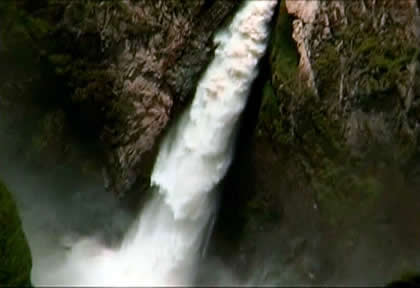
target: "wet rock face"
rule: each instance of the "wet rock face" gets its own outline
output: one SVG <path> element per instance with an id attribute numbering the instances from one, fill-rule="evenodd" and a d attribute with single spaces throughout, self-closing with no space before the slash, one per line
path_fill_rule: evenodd
<path id="1" fill-rule="evenodd" d="M 419 37 L 419 10 L 415 1 L 367 1 L 346 2 L 340 1 L 313 1 L 312 7 L 299 5 L 299 1 L 286 1 L 287 10 L 294 18 L 292 36 L 296 43 L 300 59 L 298 69 L 300 79 L 309 81 L 308 83 L 320 107 L 325 107 L 324 115 L 331 123 L 335 122 L 338 126 L 345 143 L 355 149 L 359 149 L 368 141 L 388 142 L 403 135 L 415 138 L 418 133 L 417 125 L 419 119 L 412 113 L 416 108 L 417 91 L 415 83 L 418 61 Z M 366 140 L 367 130 L 372 132 L 368 137 L 375 139 Z"/>
<path id="2" fill-rule="evenodd" d="M 311 5 L 303 5 L 301 1 L 287 1 L 281 6 L 274 32 L 270 54 L 271 77 L 265 87 L 258 128 L 261 136 L 269 138 L 280 153 L 293 149 L 295 161 L 300 162 L 317 195 L 328 188 L 332 197 L 337 190 L 344 190 L 348 187 L 333 187 L 336 179 L 342 178 L 349 171 L 362 171 L 360 167 L 371 161 L 389 161 L 395 165 L 404 168 L 408 178 L 410 173 L 418 170 L 410 166 L 418 156 L 418 141 L 420 134 L 418 109 L 420 92 L 418 85 L 420 12 L 417 1 L 385 1 L 364 0 L 360 1 L 311 1 Z M 359 185 L 363 186 L 377 176 L 365 174 L 356 177 Z M 374 177 L 366 182 L 368 176 Z M 354 196 L 358 193 L 348 192 Z M 381 169 L 375 168 L 375 173 Z M 360 187 L 354 190 L 364 190 Z"/>
<path id="3" fill-rule="evenodd" d="M 273 41 L 270 52 L 271 77 L 265 86 L 259 124 L 260 134 L 269 137 L 275 145 L 291 145 L 304 150 L 308 159 L 316 166 L 322 158 L 340 154 L 361 156 L 374 145 L 395 145 L 395 156 L 403 162 L 414 155 L 420 130 L 418 113 L 419 91 L 417 81 L 418 74 L 419 36 L 419 10 L 416 1 L 365 1 L 310 1 L 312 5 L 303 5 L 305 1 L 287 1 L 281 5 L 279 15 L 273 31 Z"/>
<path id="4" fill-rule="evenodd" d="M 262 102 L 258 120 L 255 152 L 256 196 L 247 203 L 245 235 L 271 234 L 271 239 L 278 238 L 277 243 L 286 243 L 298 236 L 308 239 L 306 246 L 299 255 L 294 256 L 287 268 L 305 272 L 295 280 L 297 284 L 356 283 L 360 281 L 379 283 L 389 280 L 389 275 L 400 272 L 402 268 L 394 264 L 404 259 L 414 268 L 419 255 L 409 251 L 404 247 L 414 247 L 409 235 L 417 232 L 417 228 L 407 222 L 419 216 L 406 216 L 405 212 L 416 214 L 420 202 L 417 180 L 419 176 L 419 140 L 420 132 L 418 75 L 419 35 L 419 10 L 417 1 L 362 0 L 358 1 L 308 1 L 286 0 L 280 5 L 273 32 L 269 53 L 270 74 L 261 92 Z M 385 265 L 375 272 L 358 280 L 367 256 Z M 325 262 L 318 265 L 297 264 L 312 253 L 323 255 Z M 252 252 L 255 239 L 245 239 L 243 246 L 249 245 L 247 257 L 265 258 L 261 252 Z M 344 265 L 339 255 L 357 255 Z M 280 219 L 263 218 L 281 210 Z M 389 249 L 386 238 L 401 244 Z M 384 256 L 388 251 L 398 251 L 399 255 Z M 396 222 L 383 224 L 383 216 Z M 289 277 L 282 283 L 292 284 Z M 400 203 L 398 208 L 393 204 L 396 200 Z M 369 243 L 369 249 L 362 243 Z M 319 239 L 320 247 L 314 238 Z"/>
<path id="5" fill-rule="evenodd" d="M 103 103 L 106 116 L 105 126 L 101 134 L 101 138 L 106 148 L 108 163 L 106 171 L 108 187 L 116 193 L 121 193 L 129 189 L 146 165 L 142 161 L 144 154 L 151 151 L 171 117 L 193 93 L 199 76 L 210 60 L 213 49 L 211 45 L 211 36 L 235 9 L 240 1 L 231 0 L 161 1 L 105 1 L 92 4 L 83 20 L 78 19 L 81 10 L 86 10 L 86 5 L 76 1 L 71 2 L 66 8 L 63 22 L 66 30 L 83 39 L 87 34 L 99 36 L 102 53 L 100 60 L 103 65 L 100 69 L 110 78 L 110 96 Z M 93 96 L 84 87 L 77 87 L 76 92 L 82 102 Z"/>
<path id="6" fill-rule="evenodd" d="M 101 158 L 105 158 L 105 178 L 107 187 L 118 194 L 126 192 L 138 178 L 148 179 L 158 140 L 168 123 L 185 105 L 193 93 L 200 75 L 211 59 L 213 51 L 212 36 L 228 20 L 241 1 L 237 0 L 191 0 L 187 1 L 169 0 L 78 1 L 64 0 L 45 0 L 37 2 L 24 0 L 20 1 L 3 1 L 0 5 L 0 10 L 4 24 L 0 28 L 0 36 L 5 44 L 1 47 L 0 56 L 16 72 L 17 77 L 8 71 L 0 71 L 3 83 L 0 87 L 0 92 L 8 94 L 11 102 L 15 102 L 22 89 L 13 88 L 23 86 L 25 93 L 21 98 L 38 100 L 31 86 L 52 88 L 40 92 L 45 102 L 38 108 L 50 111 L 66 110 L 69 120 L 59 124 L 75 131 L 80 130 L 98 150 Z M 52 101 L 55 107 L 44 108 Z M 24 104 L 20 109 L 26 109 L 31 104 Z M 69 141 L 57 139 L 58 144 Z M 50 145 L 57 146 L 57 142 Z"/>

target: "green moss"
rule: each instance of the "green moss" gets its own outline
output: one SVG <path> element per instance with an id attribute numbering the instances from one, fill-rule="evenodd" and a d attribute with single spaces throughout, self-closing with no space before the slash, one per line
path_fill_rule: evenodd
<path id="1" fill-rule="evenodd" d="M 340 70 L 338 69 L 340 66 L 340 58 L 339 53 L 335 47 L 334 43 L 326 43 L 324 47 L 321 49 L 320 53 L 322 56 L 317 58 L 314 62 L 313 67 L 314 71 L 316 71 L 317 86 L 319 94 L 326 99 L 330 95 L 337 95 L 339 87 L 338 85 L 337 76 Z"/>
<path id="2" fill-rule="evenodd" d="M 391 102 L 389 98 L 399 97 L 396 91 L 397 83 L 403 83 L 409 79 L 407 65 L 417 59 L 420 50 L 415 47 L 415 43 L 411 43 L 403 39 L 404 35 L 397 25 L 390 27 L 388 32 L 380 34 L 373 27 L 372 19 L 367 19 L 362 27 L 359 19 L 353 19 L 351 24 L 335 27 L 335 39 L 321 41 L 319 47 L 313 49 L 313 55 L 317 55 L 313 60 L 313 65 L 316 76 L 317 86 L 322 97 L 335 97 L 339 96 L 340 79 L 341 75 L 345 82 L 341 88 L 344 95 L 355 94 L 357 102 L 365 110 L 369 110 L 376 106 L 380 108 L 392 108 L 397 100 Z M 394 103 L 386 106 L 380 104 L 384 101 Z"/>
<path id="3" fill-rule="evenodd" d="M 384 188 L 380 181 L 370 170 L 363 166 L 361 162 L 355 161 L 350 161 L 343 163 L 337 161 L 333 161 L 325 158 L 312 179 L 312 185 L 315 191 L 317 199 L 321 212 L 330 224 L 335 225 L 340 224 L 340 221 L 346 218 L 353 214 L 361 215 L 371 207 L 382 193 Z"/>
<path id="4" fill-rule="evenodd" d="M 362 55 L 363 53 L 367 53 L 376 47 L 377 47 L 377 43 L 378 41 L 377 37 L 368 37 L 364 39 L 363 39 L 361 43 L 355 50 L 355 54 L 358 55 Z M 350 39 L 352 36 L 353 38 L 353 33 L 349 33 L 345 39 Z M 348 31 L 356 32 L 355 31 L 353 27 L 352 27 L 347 30 Z"/>
<path id="5" fill-rule="evenodd" d="M 25 236 L 22 230 L 21 223 L 14 200 L 4 184 L 0 180 L 0 225 L 1 229 L 0 234 L 0 286 L 30 286 L 30 275 L 32 262 L 29 248 L 26 241 Z"/>
<path id="6" fill-rule="evenodd" d="M 297 52 L 296 45 L 292 37 L 292 20 L 286 9 L 284 0 L 282 1 L 276 24 L 274 28 L 272 41 L 270 45 L 270 62 L 274 81 L 289 82 L 296 77 L 298 61 L 299 57 Z"/>
<path id="7" fill-rule="evenodd" d="M 259 132 L 261 135 L 264 131 L 264 135 L 271 135 L 272 140 L 277 143 L 286 144 L 290 144 L 292 140 L 288 132 L 287 121 L 282 121 L 283 117 L 279 117 L 281 113 L 281 103 L 280 99 L 274 92 L 273 88 L 268 81 L 263 88 L 263 95 L 262 104 L 260 109 L 259 128 Z"/>
<path id="8" fill-rule="evenodd" d="M 60 76 L 63 76 L 67 74 L 71 71 L 72 63 L 71 64 L 72 58 L 72 56 L 68 54 L 54 54 L 47 57 L 50 63 L 54 68 L 55 66 L 55 73 Z"/>
<path id="9" fill-rule="evenodd" d="M 106 112 L 115 118 L 123 108 L 107 109 L 114 102 L 114 78 L 101 64 L 102 44 L 99 32 L 83 26 L 92 19 L 93 10 L 98 8 L 99 3 L 83 0 L 68 6 L 70 0 L 44 0 L 36 1 L 24 0 L 20 1 L 6 0 L 0 3 L 1 26 L 0 62 L 5 64 L 7 71 L 0 71 L 1 76 L 0 91 L 5 103 L 10 103 L 16 107 L 13 111 L 22 111 L 23 116 L 13 114 L 9 115 L 23 122 L 30 121 L 25 149 L 27 160 L 43 162 L 60 160 L 66 163 L 77 163 L 78 159 L 92 156 L 82 156 L 87 148 L 78 148 L 80 141 L 88 143 L 96 143 L 105 122 Z M 80 7 L 83 14 L 79 22 L 71 17 L 72 12 L 77 12 Z M 66 24 L 58 25 L 63 19 L 66 10 Z M 120 4 L 105 3 L 105 5 L 116 6 Z M 91 150 L 100 151 L 96 146 Z"/>
<path id="10" fill-rule="evenodd" d="M 296 87 L 300 86 L 297 78 L 298 56 L 296 45 L 292 37 L 292 19 L 287 12 L 284 1 L 282 2 L 273 32 L 272 38 L 269 49 L 270 59 L 271 79 L 266 82 L 262 92 L 262 101 L 258 126 L 259 135 L 265 136 L 271 138 L 273 142 L 286 145 L 291 143 L 292 138 L 289 132 L 291 128 L 284 111 L 286 107 L 285 103 L 292 98 L 296 93 Z"/>

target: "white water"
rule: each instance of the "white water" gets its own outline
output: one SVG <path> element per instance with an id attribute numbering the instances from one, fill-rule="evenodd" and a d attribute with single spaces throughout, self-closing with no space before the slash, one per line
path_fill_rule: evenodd
<path id="1" fill-rule="evenodd" d="M 164 140 L 155 165 L 151 180 L 156 193 L 146 206 L 120 249 L 112 250 L 105 248 L 93 240 L 89 239 L 76 243 L 63 259 L 46 268 L 49 259 L 34 262 L 32 280 L 35 285 L 65 285 L 126 286 L 191 285 L 194 277 L 197 261 L 203 244 L 206 227 L 214 210 L 214 189 L 225 174 L 231 160 L 235 128 L 246 101 L 252 82 L 257 74 L 257 63 L 265 51 L 268 32 L 268 22 L 271 18 L 276 1 L 247 1 L 228 27 L 217 34 L 214 41 L 218 44 L 214 59 L 198 85 L 193 103 L 180 120 L 177 126 L 173 128 Z"/>

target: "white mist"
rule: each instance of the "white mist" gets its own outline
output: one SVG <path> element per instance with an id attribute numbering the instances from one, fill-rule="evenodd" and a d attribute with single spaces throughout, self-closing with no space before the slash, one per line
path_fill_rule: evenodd
<path id="1" fill-rule="evenodd" d="M 235 127 L 246 103 L 251 85 L 257 74 L 257 65 L 266 48 L 268 32 L 268 22 L 271 18 L 276 0 L 247 1 L 238 12 L 229 26 L 217 34 L 214 40 L 217 45 L 214 58 L 198 85 L 192 105 L 183 115 L 177 125 L 173 127 L 164 140 L 152 174 L 151 180 L 155 194 L 145 207 L 120 249 L 112 250 L 105 248 L 92 239 L 87 239 L 76 243 L 60 261 L 56 259 L 53 265 L 47 265 L 50 261 L 34 258 L 34 266 L 32 276 L 33 284 L 41 286 L 49 285 L 136 286 L 192 285 L 198 258 L 204 241 L 205 230 L 215 209 L 213 191 L 226 172 L 231 161 Z"/>

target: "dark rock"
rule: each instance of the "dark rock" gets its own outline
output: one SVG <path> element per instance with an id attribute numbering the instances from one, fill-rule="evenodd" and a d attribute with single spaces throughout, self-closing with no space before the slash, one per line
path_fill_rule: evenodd
<path id="1" fill-rule="evenodd" d="M 16 63 L 24 63 L 26 68 L 30 59 L 33 63 L 33 72 L 20 71 L 18 86 L 25 78 L 32 84 L 35 80 L 33 75 L 39 75 L 48 86 L 52 82 L 58 83 L 62 90 L 49 99 L 68 112 L 68 126 L 79 123 L 76 130 L 84 130 L 83 134 L 91 138 L 97 149 L 104 152 L 108 188 L 118 194 L 127 192 L 138 178 L 148 178 L 160 138 L 169 121 L 183 109 L 193 94 L 199 77 L 211 59 L 214 48 L 211 41 L 214 34 L 227 21 L 239 4 L 238 0 L 146 1 L 59 1 L 51 0 L 36 4 L 26 0 L 16 2 L 6 1 L 0 5 L 0 13 L 8 16 L 3 18 L 2 35 L 6 44 L 6 52 L 2 54 L 6 60 L 9 49 L 11 55 L 17 55 L 18 48 L 28 54 L 26 63 L 22 56 L 9 66 L 19 67 Z M 54 73 L 48 77 L 39 70 L 41 61 Z M 5 79 L 4 84 L 17 80 Z M 16 97 L 16 91 L 12 91 L 11 98 Z M 20 28 L 15 31 L 8 26 Z"/>

